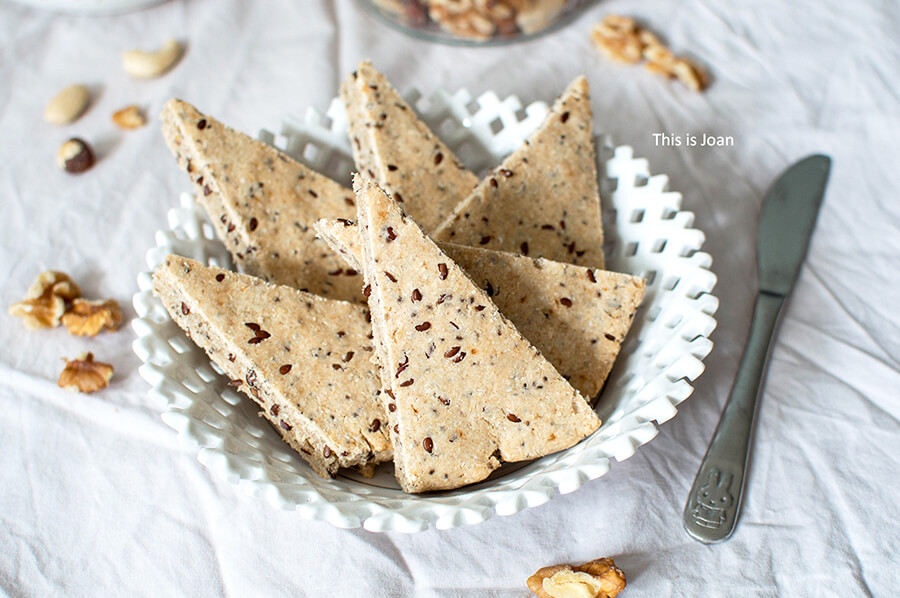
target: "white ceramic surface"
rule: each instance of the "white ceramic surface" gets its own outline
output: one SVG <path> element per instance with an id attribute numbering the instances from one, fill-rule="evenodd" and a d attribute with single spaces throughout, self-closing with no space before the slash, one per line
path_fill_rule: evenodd
<path id="1" fill-rule="evenodd" d="M 254 402 L 226 386 L 227 381 L 174 323 L 151 292 L 149 271 L 138 275 L 139 291 L 134 297 L 136 339 L 132 347 L 144 363 L 139 372 L 151 386 L 150 395 L 162 402 L 163 420 L 198 450 L 198 459 L 214 473 L 276 506 L 344 528 L 362 527 L 372 531 L 416 532 L 432 526 L 441 529 L 478 523 L 496 515 L 509 515 L 544 503 L 608 472 L 612 459 L 623 461 L 657 434 L 657 425 L 675 416 L 677 405 L 692 393 L 691 381 L 703 372 L 702 360 L 713 347 L 708 338 L 715 326 L 716 298 L 710 294 L 717 278 L 709 270 L 710 256 L 700 251 L 704 234 L 693 227 L 693 213 L 680 211 L 681 195 L 668 190 L 665 175 L 651 176 L 646 161 L 634 158 L 630 146 L 614 147 L 602 136 L 597 143 L 609 268 L 648 278 L 647 297 L 596 407 L 604 423 L 596 433 L 573 448 L 524 464 L 507 464 L 486 481 L 454 491 L 415 496 L 400 492 L 386 463 L 371 480 L 348 474 L 329 481 L 316 475 L 258 415 Z M 547 104 L 535 103 L 523 108 L 515 96 L 502 99 L 490 91 L 474 99 L 465 89 L 452 94 L 439 89 L 425 102 L 415 91 L 407 95 L 424 120 L 473 171 L 482 172 L 496 164 L 523 141 L 547 114 Z M 342 182 L 349 182 L 352 161 L 343 108 L 336 98 L 325 115 L 310 108 L 304 118 L 285 117 L 279 137 L 264 130 L 259 136 L 314 168 Z M 153 269 L 170 252 L 222 266 L 232 265 L 226 249 L 215 237 L 207 217 L 191 195 L 183 193 L 179 206 L 168 213 L 169 228 L 156 233 L 156 246 L 147 253 L 147 265 Z"/>

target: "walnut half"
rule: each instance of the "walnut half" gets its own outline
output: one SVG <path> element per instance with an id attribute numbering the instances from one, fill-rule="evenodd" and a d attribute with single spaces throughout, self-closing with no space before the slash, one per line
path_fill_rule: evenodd
<path id="1" fill-rule="evenodd" d="M 614 561 L 608 558 L 600 558 L 578 566 L 568 565 L 558 565 L 541 568 L 526 581 L 528 586 L 539 598 L 614 598 L 625 588 L 626 582 L 624 573 L 616 567 Z"/>
<path id="2" fill-rule="evenodd" d="M 59 378 L 57 385 L 64 389 L 77 392 L 90 393 L 107 387 L 114 373 L 113 365 L 94 361 L 93 353 L 80 354 L 75 360 L 66 360 L 66 365 Z"/>
<path id="3" fill-rule="evenodd" d="M 11 315 L 22 318 L 27 329 L 37 329 L 55 327 L 59 325 L 62 317 L 66 310 L 67 303 L 81 296 L 81 292 L 78 286 L 66 274 L 56 271 L 45 271 L 39 275 L 26 294 L 26 299 L 9 306 L 8 311 Z"/>
<path id="4" fill-rule="evenodd" d="M 119 305 L 115 300 L 93 300 L 75 299 L 70 310 L 62 316 L 62 322 L 68 329 L 71 334 L 79 336 L 95 336 L 102 330 L 115 331 L 121 324 L 123 320 L 123 315 Z"/>

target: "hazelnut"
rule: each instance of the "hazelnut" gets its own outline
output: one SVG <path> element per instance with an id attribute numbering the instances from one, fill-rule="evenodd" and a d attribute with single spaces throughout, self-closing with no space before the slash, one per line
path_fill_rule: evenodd
<path id="1" fill-rule="evenodd" d="M 92 151 L 86 142 L 78 138 L 72 138 L 62 144 L 57 153 L 57 163 L 60 168 L 70 173 L 80 173 L 85 171 L 92 167 L 94 163 L 94 156 Z"/>
<path id="2" fill-rule="evenodd" d="M 123 320 L 123 315 L 119 305 L 115 300 L 93 300 L 75 299 L 70 310 L 62 316 L 62 324 L 66 326 L 71 334 L 79 336 L 95 336 L 103 330 L 114 331 L 120 326 Z"/>
<path id="3" fill-rule="evenodd" d="M 64 389 L 77 392 L 90 393 L 107 387 L 114 373 L 114 368 L 109 364 L 94 361 L 93 353 L 80 354 L 75 360 L 66 360 L 66 365 L 58 380 L 58 386 Z"/>

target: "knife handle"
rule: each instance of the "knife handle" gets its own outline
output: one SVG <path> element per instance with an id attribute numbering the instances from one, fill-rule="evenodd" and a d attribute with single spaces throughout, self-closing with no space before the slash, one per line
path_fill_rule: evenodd
<path id="1" fill-rule="evenodd" d="M 683 516 L 686 531 L 695 539 L 705 543 L 719 542 L 728 538 L 734 530 L 741 502 L 752 431 L 771 342 L 774 336 L 785 297 L 762 292 L 757 296 L 750 334 L 735 381 L 714 434 L 690 492 Z"/>

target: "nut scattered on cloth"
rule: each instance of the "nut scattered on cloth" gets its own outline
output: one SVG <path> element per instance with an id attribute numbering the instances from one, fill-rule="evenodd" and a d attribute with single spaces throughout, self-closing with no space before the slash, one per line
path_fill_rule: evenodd
<path id="1" fill-rule="evenodd" d="M 75 284 L 67 274 L 57 271 L 48 270 L 38 275 L 35 281 L 29 288 L 26 294 L 26 299 L 31 299 L 40 297 L 49 292 L 62 298 L 69 301 L 81 296 L 81 291 L 77 284 Z"/>
<path id="2" fill-rule="evenodd" d="M 81 290 L 66 273 L 49 270 L 40 274 L 28 290 L 25 299 L 10 306 L 7 310 L 11 315 L 22 318 L 27 329 L 38 329 L 56 327 L 62 324 L 66 326 L 71 334 L 78 336 L 94 336 L 103 330 L 114 331 L 120 326 L 124 319 L 119 303 L 113 299 L 101 300 L 89 300 L 81 298 Z"/>
<path id="3" fill-rule="evenodd" d="M 75 84 L 67 87 L 60 91 L 47 105 L 44 112 L 44 120 L 51 124 L 62 125 L 74 122 L 85 110 L 89 102 L 89 91 L 87 87 L 83 85 Z"/>
<path id="4" fill-rule="evenodd" d="M 146 118 L 138 106 L 134 105 L 130 105 L 115 112 L 112 117 L 113 122 L 120 128 L 129 130 L 140 128 L 146 124 Z"/>
<path id="5" fill-rule="evenodd" d="M 135 78 L 157 78 L 172 68 L 177 62 L 181 56 L 182 52 L 181 44 L 176 39 L 169 39 L 158 49 L 152 52 L 136 49 L 127 51 L 122 54 L 122 61 L 123 67 L 127 74 Z"/>
<path id="6" fill-rule="evenodd" d="M 702 91 L 708 84 L 705 72 L 688 59 L 675 56 L 668 47 L 662 44 L 654 34 L 637 26 L 633 18 L 609 14 L 603 20 L 595 25 L 592 31 L 592 39 L 595 46 L 610 59 L 627 64 L 635 64 L 645 61 L 645 67 L 648 71 L 670 78 L 677 78 L 680 82 L 693 91 Z"/>
<path id="7" fill-rule="evenodd" d="M 80 354 L 75 360 L 66 360 L 66 365 L 59 378 L 58 384 L 61 388 L 75 392 L 90 393 L 107 387 L 114 373 L 114 369 L 112 365 L 101 362 L 94 361 L 94 356 L 92 352 Z"/>
<path id="8" fill-rule="evenodd" d="M 111 299 L 107 300 L 87 300 L 78 298 L 73 301 L 71 308 L 62 317 L 62 322 L 71 334 L 78 336 L 95 336 L 103 330 L 114 331 L 120 326 L 124 318 L 120 307 L 117 301 Z"/>
<path id="9" fill-rule="evenodd" d="M 83 172 L 91 168 L 95 163 L 94 155 L 90 147 L 84 140 L 77 138 L 72 138 L 62 144 L 57 153 L 56 161 L 60 168 L 70 173 L 74 174 Z"/>
<path id="10" fill-rule="evenodd" d="M 39 275 L 28 291 L 25 300 L 15 303 L 7 309 L 10 314 L 17 317 L 21 317 L 26 328 L 34 330 L 59 326 L 62 317 L 66 310 L 68 303 L 81 296 L 80 288 L 66 274 L 56 271 L 45 271 Z"/>
<path id="11" fill-rule="evenodd" d="M 625 575 L 610 558 L 600 558 L 578 566 L 568 565 L 558 565 L 541 568 L 526 581 L 528 586 L 539 598 L 614 598 L 626 587 Z"/>

